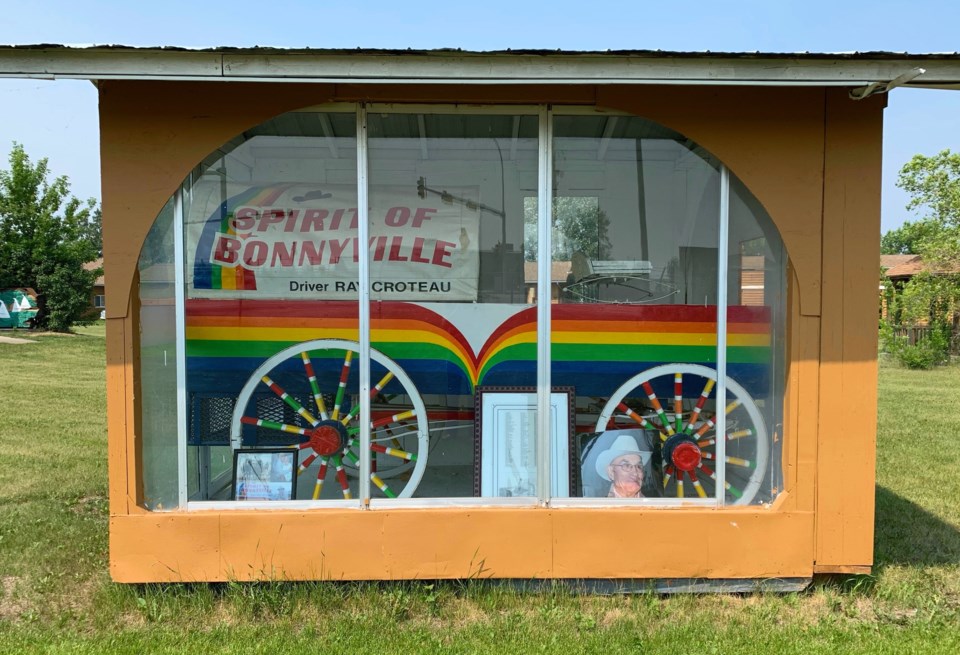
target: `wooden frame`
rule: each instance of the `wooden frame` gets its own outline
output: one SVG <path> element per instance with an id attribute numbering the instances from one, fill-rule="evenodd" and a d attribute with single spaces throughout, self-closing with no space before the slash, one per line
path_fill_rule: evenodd
<path id="1" fill-rule="evenodd" d="M 296 496 L 296 483 L 297 451 L 289 448 L 277 448 L 275 449 L 238 449 L 234 451 L 233 474 L 231 489 L 231 499 L 240 501 L 247 500 L 294 500 Z"/>
<path id="2" fill-rule="evenodd" d="M 479 497 L 510 496 L 536 496 L 535 474 L 527 483 L 529 488 L 509 487 L 498 488 L 503 474 L 495 465 L 510 436 L 498 433 L 505 427 L 501 422 L 525 421 L 529 435 L 529 452 L 533 458 L 526 470 L 535 469 L 535 435 L 536 388 L 527 386 L 478 386 L 475 395 L 474 450 L 474 495 Z M 579 465 L 575 423 L 575 391 L 573 387 L 554 387 L 551 392 L 551 407 L 564 408 L 565 414 L 557 420 L 551 435 L 551 497 L 575 496 L 579 487 Z M 524 439 L 523 435 L 513 434 L 512 439 Z M 525 448 L 524 444 L 513 443 L 514 447 Z M 517 490 L 524 493 L 512 493 Z M 527 415 L 518 416 L 521 412 Z"/>

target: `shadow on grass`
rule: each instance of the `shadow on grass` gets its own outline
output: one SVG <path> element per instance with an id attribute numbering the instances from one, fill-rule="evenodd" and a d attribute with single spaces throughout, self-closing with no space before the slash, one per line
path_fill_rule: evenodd
<path id="1" fill-rule="evenodd" d="M 875 561 L 877 569 L 891 564 L 912 565 L 960 564 L 960 529 L 888 489 L 877 485 L 876 490 Z"/>

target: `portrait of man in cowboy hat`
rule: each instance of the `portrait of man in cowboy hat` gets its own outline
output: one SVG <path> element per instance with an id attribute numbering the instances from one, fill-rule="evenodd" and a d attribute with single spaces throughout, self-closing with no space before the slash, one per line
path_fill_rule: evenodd
<path id="1" fill-rule="evenodd" d="M 649 466 L 652 454 L 649 439 L 643 430 L 630 429 L 626 430 L 610 430 L 599 434 L 591 440 L 584 450 L 581 457 L 581 473 L 582 495 L 588 497 L 642 498 L 648 495 L 644 490 L 644 484 L 651 472 Z M 656 494 L 655 485 L 648 481 L 647 490 Z"/>

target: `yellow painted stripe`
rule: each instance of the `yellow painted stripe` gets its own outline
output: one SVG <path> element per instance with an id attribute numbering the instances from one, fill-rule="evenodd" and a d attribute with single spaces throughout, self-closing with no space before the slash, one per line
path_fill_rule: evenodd
<path id="1" fill-rule="evenodd" d="M 488 359 L 498 352 L 508 347 L 520 344 L 536 344 L 536 332 L 522 332 L 524 333 L 519 333 L 499 343 L 495 350 L 490 352 L 487 358 Z"/>
<path id="2" fill-rule="evenodd" d="M 236 285 L 237 269 L 235 268 L 221 267 L 221 289 L 226 290 L 236 290 Z"/>
<path id="3" fill-rule="evenodd" d="M 717 342 L 715 334 L 692 333 L 618 332 L 561 332 L 553 331 L 551 335 L 551 343 L 590 344 L 658 345 L 682 345 L 715 346 Z M 728 346 L 749 347 L 770 346 L 770 339 L 768 335 L 746 334 L 728 334 L 727 340 Z"/>
<path id="4" fill-rule="evenodd" d="M 695 480 L 693 483 L 698 495 L 702 498 L 707 498 L 706 493 L 699 481 Z"/>
<path id="5" fill-rule="evenodd" d="M 248 341 L 306 341 L 319 338 L 334 339 L 356 340 L 356 329 L 283 328 L 235 327 L 207 327 L 195 326 L 186 328 L 186 335 L 188 339 L 200 340 L 229 341 L 239 340 Z"/>

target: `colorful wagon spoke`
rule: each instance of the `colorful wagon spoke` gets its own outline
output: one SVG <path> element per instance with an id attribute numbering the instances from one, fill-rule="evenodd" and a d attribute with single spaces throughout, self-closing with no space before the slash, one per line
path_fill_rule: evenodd
<path id="1" fill-rule="evenodd" d="M 666 430 L 668 436 L 674 434 L 674 431 L 666 414 L 658 398 L 649 382 L 643 382 L 642 385 L 653 408 L 661 422 L 662 427 Z"/>
<path id="2" fill-rule="evenodd" d="M 694 426 L 699 420 L 700 414 L 715 385 L 715 380 L 711 378 L 707 379 L 703 389 L 692 411 L 688 422 L 684 432 L 690 434 Z"/>
<path id="3" fill-rule="evenodd" d="M 657 432 L 662 432 L 661 428 L 651 423 L 645 418 L 635 412 L 622 402 L 618 404 L 617 409 L 636 422 L 645 429 L 659 431 Z M 665 438 L 666 434 L 661 435 Z"/>
<path id="4" fill-rule="evenodd" d="M 311 361 L 307 352 L 302 352 L 301 356 L 318 411 L 323 421 L 329 420 L 328 414 L 324 399 L 320 390 Z"/>
<path id="5" fill-rule="evenodd" d="M 674 416 L 675 424 L 674 429 L 677 433 L 682 430 L 683 398 L 683 393 L 682 389 L 683 385 L 683 378 L 682 373 L 677 372 L 674 376 Z"/>
<path id="6" fill-rule="evenodd" d="M 706 498 L 707 496 L 706 492 L 697 477 L 696 471 L 691 471 L 686 473 L 690 479 L 698 496 L 701 498 Z"/>
<path id="7" fill-rule="evenodd" d="M 260 378 L 267 387 L 277 395 L 289 406 L 312 425 L 317 426 L 320 422 L 310 414 L 294 397 L 290 395 L 268 376 L 265 375 Z"/>

